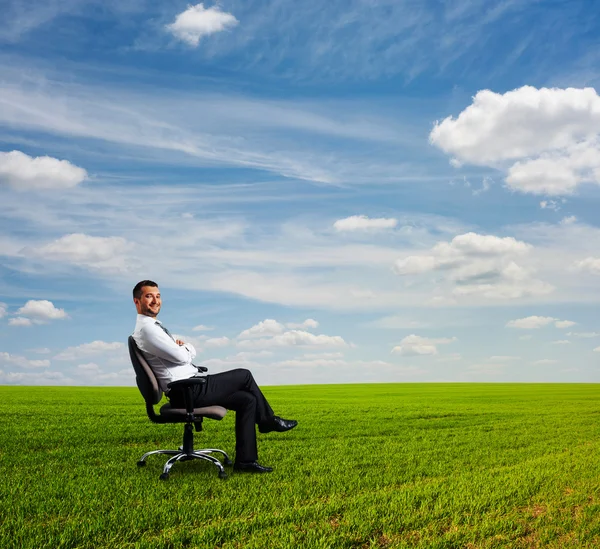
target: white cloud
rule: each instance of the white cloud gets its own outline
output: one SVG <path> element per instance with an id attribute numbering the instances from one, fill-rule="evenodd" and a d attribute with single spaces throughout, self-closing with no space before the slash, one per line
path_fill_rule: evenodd
<path id="1" fill-rule="evenodd" d="M 525 335 L 523 335 L 518 338 L 520 340 L 525 341 L 529 340 L 533 338 L 533 336 L 529 334 Z"/>
<path id="2" fill-rule="evenodd" d="M 107 372 L 99 373 L 94 375 L 94 383 L 99 380 L 100 381 L 109 382 L 107 384 L 118 386 L 127 385 L 131 385 L 135 378 L 135 374 L 133 368 L 126 368 L 115 372 Z"/>
<path id="3" fill-rule="evenodd" d="M 272 356 L 272 352 L 264 350 L 260 350 L 258 351 L 243 351 L 239 352 L 234 355 L 230 355 L 223 358 L 213 358 L 204 360 L 198 364 L 209 368 L 209 373 L 215 373 L 232 369 L 232 368 L 241 367 L 253 369 L 259 368 L 263 365 L 254 359 L 263 359 Z"/>
<path id="4" fill-rule="evenodd" d="M 69 347 L 63 351 L 57 354 L 54 358 L 58 360 L 75 360 L 87 356 L 124 350 L 124 344 L 119 342 L 106 342 L 99 340 L 88 343 L 82 344 L 78 346 Z"/>
<path id="5" fill-rule="evenodd" d="M 532 246 L 524 242 L 518 241 L 512 237 L 499 237 L 491 235 L 483 235 L 470 232 L 455 237 L 449 242 L 440 242 L 433 247 L 429 255 L 410 256 L 404 259 L 397 260 L 394 265 L 394 270 L 398 275 L 417 274 L 443 268 L 465 267 L 474 270 L 474 272 L 459 273 L 459 278 L 481 275 L 483 271 L 492 269 L 495 265 L 491 263 L 482 263 L 468 264 L 469 261 L 488 259 L 492 259 L 496 256 L 514 255 L 523 255 L 531 250 Z M 505 268 L 515 269 L 515 263 L 505 265 Z"/>
<path id="6" fill-rule="evenodd" d="M 0 371 L 0 383 L 4 384 L 25 385 L 37 385 L 39 386 L 54 385 L 62 386 L 74 384 L 74 380 L 65 376 L 62 372 L 49 370 L 44 370 L 39 372 L 4 372 Z"/>
<path id="7" fill-rule="evenodd" d="M 592 338 L 599 337 L 600 333 L 596 332 L 568 332 L 566 335 L 570 337 L 583 338 Z"/>
<path id="8" fill-rule="evenodd" d="M 554 359 L 542 359 L 535 361 L 531 364 L 538 365 L 545 365 L 556 364 L 558 361 Z"/>
<path id="9" fill-rule="evenodd" d="M 307 319 L 301 323 L 286 323 L 286 327 L 288 328 L 295 329 L 314 329 L 318 328 L 319 324 L 317 320 L 311 319 Z"/>
<path id="10" fill-rule="evenodd" d="M 393 228 L 397 226 L 397 220 L 393 218 L 370 218 L 364 215 L 357 215 L 335 221 L 333 226 L 338 231 L 375 230 Z"/>
<path id="11" fill-rule="evenodd" d="M 551 342 L 553 343 L 551 344 L 558 345 L 567 345 L 571 343 L 569 340 L 556 340 Z"/>
<path id="12" fill-rule="evenodd" d="M 577 324 L 576 322 L 567 320 L 560 320 L 553 317 L 532 316 L 513 320 L 507 322 L 506 327 L 521 329 L 537 329 L 550 324 L 553 322 L 556 328 L 563 329 L 571 327 Z"/>
<path id="13" fill-rule="evenodd" d="M 506 325 L 506 327 L 521 329 L 537 329 L 550 324 L 556 320 L 555 318 L 551 317 L 533 316 L 528 317 L 509 321 Z"/>
<path id="14" fill-rule="evenodd" d="M 193 6 L 189 6 L 187 10 L 177 15 L 175 21 L 166 27 L 172 34 L 184 42 L 192 46 L 198 46 L 200 38 L 235 27 L 239 22 L 232 14 L 221 11 L 217 5 L 206 9 L 202 3 Z"/>
<path id="15" fill-rule="evenodd" d="M 397 353 L 406 356 L 429 355 L 435 355 L 438 353 L 437 349 L 437 345 L 444 344 L 448 344 L 457 341 L 457 338 L 427 338 L 411 334 L 401 340 L 400 344 L 392 349 L 392 353 Z"/>
<path id="16" fill-rule="evenodd" d="M 100 368 L 96 363 L 91 362 L 89 363 L 80 364 L 76 367 L 79 369 L 88 372 L 97 372 L 101 369 Z"/>
<path id="17" fill-rule="evenodd" d="M 1 302 L 0 303 L 0 318 L 2 318 L 5 316 L 6 316 L 8 308 L 6 304 Z"/>
<path id="18" fill-rule="evenodd" d="M 206 347 L 223 347 L 228 346 L 231 342 L 229 338 L 224 336 L 223 337 L 215 338 L 210 338 L 204 341 L 204 345 L 206 345 Z"/>
<path id="19" fill-rule="evenodd" d="M 12 355 L 8 353 L 4 352 L 0 352 L 0 363 L 18 366 L 18 367 L 27 369 L 46 368 L 51 365 L 50 361 L 46 359 L 42 360 L 31 360 L 19 355 Z"/>
<path id="20" fill-rule="evenodd" d="M 585 259 L 577 262 L 576 261 L 575 267 L 577 270 L 584 271 L 597 275 L 600 275 L 600 258 L 589 257 Z"/>
<path id="21" fill-rule="evenodd" d="M 79 233 L 73 233 L 62 237 L 50 243 L 38 248 L 23 250 L 47 260 L 67 262 L 79 266 L 95 270 L 113 272 L 122 272 L 128 269 L 127 255 L 134 246 L 122 237 L 97 237 Z"/>
<path id="22" fill-rule="evenodd" d="M 209 327 L 201 324 L 192 328 L 192 331 L 211 331 L 215 328 L 211 327 Z"/>
<path id="23" fill-rule="evenodd" d="M 554 289 L 551 285 L 533 278 L 534 269 L 521 266 L 515 262 L 515 256 L 525 256 L 533 249 L 531 245 L 511 237 L 500 237 L 469 232 L 455 237 L 451 242 L 439 242 L 425 255 L 413 255 L 396 261 L 393 266 L 393 272 L 402 276 L 426 273 L 432 271 L 443 274 L 447 282 L 454 285 L 452 295 L 456 297 L 477 295 L 493 299 L 514 299 L 531 295 L 542 295 L 550 292 Z"/>
<path id="24" fill-rule="evenodd" d="M 21 316 L 14 319 L 14 323 L 10 324 L 25 326 L 31 325 L 31 323 L 42 324 L 51 320 L 66 319 L 68 316 L 64 309 L 57 309 L 52 302 L 47 300 L 29 300 L 24 306 L 18 309 L 16 314 L 21 315 Z"/>
<path id="25" fill-rule="evenodd" d="M 537 88 L 525 86 L 502 94 L 486 90 L 478 91 L 471 104 L 455 119 L 451 116 L 436 124 L 430 134 L 430 142 L 463 163 L 507 168 L 507 185 L 521 192 L 552 195 L 570 194 L 584 181 L 600 182 L 600 98 L 593 88 L 577 89 Z"/>
<path id="26" fill-rule="evenodd" d="M 418 274 L 431 271 L 442 265 L 435 256 L 410 256 L 404 259 L 400 259 L 395 262 L 393 268 L 394 272 L 399 275 L 407 275 Z"/>
<path id="27" fill-rule="evenodd" d="M 452 257 L 457 251 L 465 254 L 476 255 L 492 255 L 512 253 L 521 254 L 528 252 L 532 246 L 524 242 L 518 241 L 512 237 L 499 237 L 492 235 L 482 235 L 470 232 L 455 237 L 451 243 L 440 243 L 433 249 L 438 251 L 440 255 Z"/>
<path id="28" fill-rule="evenodd" d="M 341 336 L 316 335 L 305 331 L 295 330 L 288 331 L 269 338 L 251 339 L 242 340 L 236 344 L 241 348 L 256 348 L 301 346 L 312 347 L 331 346 L 336 347 L 348 345 Z"/>
<path id="29" fill-rule="evenodd" d="M 31 157 L 19 151 L 14 150 L 10 152 L 0 152 L 0 184 L 4 183 L 19 191 L 50 189 L 64 189 L 74 187 L 87 178 L 87 172 L 82 168 L 76 166 L 65 160 L 60 160 L 48 156 L 36 157 Z"/>
<path id="30" fill-rule="evenodd" d="M 32 326 L 33 324 L 32 320 L 22 317 L 20 317 L 10 318 L 8 324 L 12 326 Z"/>
<path id="31" fill-rule="evenodd" d="M 567 320 L 557 320 L 554 325 L 558 328 L 563 329 L 571 327 L 577 324 L 576 322 Z"/>
<path id="32" fill-rule="evenodd" d="M 572 194 L 581 181 L 570 165 L 570 158 L 539 158 L 534 160 L 518 161 L 509 169 L 506 181 L 510 188 L 526 193 L 551 195 Z"/>
<path id="33" fill-rule="evenodd" d="M 600 352 L 600 346 L 594 349 L 592 350 L 595 352 Z"/>
<path id="34" fill-rule="evenodd" d="M 262 321 L 248 329 L 241 332 L 237 337 L 240 339 L 258 338 L 268 336 L 273 336 L 278 334 L 282 334 L 285 330 L 284 326 L 275 320 L 271 319 L 267 319 Z"/>

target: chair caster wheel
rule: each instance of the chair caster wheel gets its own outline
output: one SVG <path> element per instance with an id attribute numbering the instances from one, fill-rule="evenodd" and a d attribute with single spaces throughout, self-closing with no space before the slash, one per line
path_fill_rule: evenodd
<path id="1" fill-rule="evenodd" d="M 229 458 L 225 458 L 224 461 L 224 465 L 229 466 L 233 465 L 233 461 Z"/>
<path id="2" fill-rule="evenodd" d="M 169 473 L 162 473 L 159 478 L 164 481 L 169 479 Z"/>
<path id="3" fill-rule="evenodd" d="M 138 467 L 143 467 L 147 465 L 146 461 L 138 461 L 137 464 Z"/>
<path id="4" fill-rule="evenodd" d="M 228 475 L 227 474 L 225 471 L 219 471 L 218 476 L 222 479 L 226 479 Z"/>

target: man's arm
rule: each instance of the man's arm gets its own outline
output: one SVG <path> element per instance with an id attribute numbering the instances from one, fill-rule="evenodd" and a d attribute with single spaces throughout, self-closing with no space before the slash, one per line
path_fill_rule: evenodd
<path id="1" fill-rule="evenodd" d="M 140 349 L 170 362 L 182 364 L 189 364 L 196 355 L 195 348 L 189 343 L 180 345 L 174 341 L 158 326 L 145 326 L 141 331 L 143 343 L 140 347 Z"/>

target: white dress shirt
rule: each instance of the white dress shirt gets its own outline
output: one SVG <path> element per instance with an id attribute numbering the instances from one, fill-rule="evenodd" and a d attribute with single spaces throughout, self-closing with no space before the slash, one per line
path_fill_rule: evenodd
<path id="1" fill-rule="evenodd" d="M 190 343 L 180 346 L 161 328 L 160 323 L 157 319 L 149 316 L 138 314 L 134 333 L 132 335 L 138 347 L 143 354 L 154 373 L 161 388 L 165 393 L 169 392 L 167 385 L 171 382 L 192 377 L 198 374 L 197 368 L 191 364 L 196 355 L 195 348 Z"/>

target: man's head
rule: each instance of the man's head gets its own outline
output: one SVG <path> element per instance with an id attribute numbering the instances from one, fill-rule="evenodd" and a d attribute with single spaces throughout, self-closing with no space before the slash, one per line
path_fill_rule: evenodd
<path id="1" fill-rule="evenodd" d="M 156 317 L 160 311 L 161 305 L 161 295 L 157 284 L 150 280 L 143 280 L 136 284 L 133 290 L 133 298 L 138 314 L 140 314 L 152 317 Z"/>

